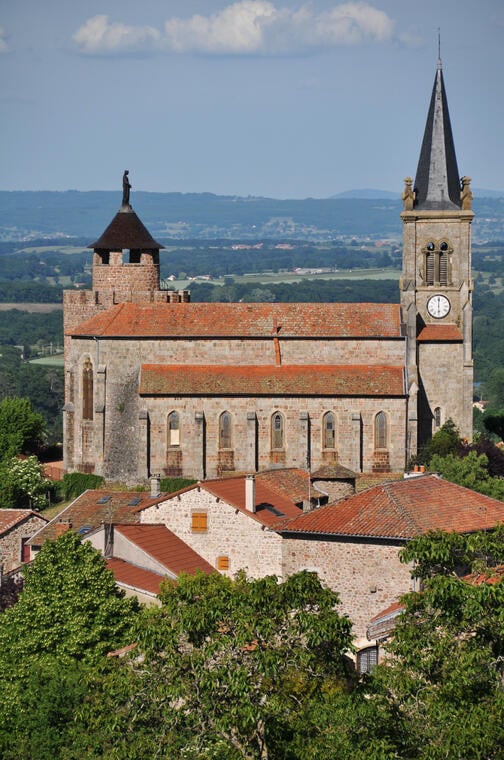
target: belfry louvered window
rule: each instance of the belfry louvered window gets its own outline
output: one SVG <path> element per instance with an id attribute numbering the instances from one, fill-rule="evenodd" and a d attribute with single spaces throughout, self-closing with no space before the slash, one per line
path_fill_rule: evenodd
<path id="1" fill-rule="evenodd" d="M 82 416 L 83 420 L 93 420 L 93 367 L 89 357 L 84 363 L 82 375 Z"/>
<path id="2" fill-rule="evenodd" d="M 454 251 L 447 241 L 435 242 L 430 240 L 424 248 L 424 269 L 423 276 L 425 285 L 437 285 L 446 286 L 450 284 L 450 254 Z"/>

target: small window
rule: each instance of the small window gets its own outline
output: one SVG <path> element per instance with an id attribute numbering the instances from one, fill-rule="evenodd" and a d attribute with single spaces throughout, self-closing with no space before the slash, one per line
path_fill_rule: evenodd
<path id="1" fill-rule="evenodd" d="M 84 363 L 82 375 L 82 418 L 85 420 L 93 420 L 93 368 L 89 357 Z"/>
<path id="2" fill-rule="evenodd" d="M 335 449 L 335 415 L 331 412 L 327 412 L 323 418 L 323 449 Z"/>
<path id="3" fill-rule="evenodd" d="M 192 522 L 192 532 L 207 532 L 207 513 L 195 512 L 191 514 Z"/>
<path id="4" fill-rule="evenodd" d="M 219 422 L 219 449 L 232 449 L 232 420 L 230 412 L 225 411 L 220 415 Z"/>
<path id="5" fill-rule="evenodd" d="M 229 562 L 229 557 L 227 556 L 219 556 L 217 559 L 217 569 L 220 570 L 225 571 L 229 570 L 230 563 Z"/>
<path id="6" fill-rule="evenodd" d="M 387 420 L 386 416 L 384 412 L 379 412 L 375 418 L 375 449 L 387 449 Z"/>
<path id="7" fill-rule="evenodd" d="M 180 446 L 180 420 L 178 412 L 171 412 L 168 417 L 168 446 Z"/>
<path id="8" fill-rule="evenodd" d="M 437 406 L 434 410 L 434 424 L 436 428 L 440 428 L 441 426 L 441 408 Z"/>
<path id="9" fill-rule="evenodd" d="M 378 663 L 378 646 L 371 646 L 361 650 L 357 654 L 357 670 L 359 674 L 369 673 Z"/>
<path id="10" fill-rule="evenodd" d="M 273 414 L 271 422 L 271 433 L 272 449 L 284 449 L 284 421 L 283 417 L 281 413 L 277 412 L 278 413 Z"/>

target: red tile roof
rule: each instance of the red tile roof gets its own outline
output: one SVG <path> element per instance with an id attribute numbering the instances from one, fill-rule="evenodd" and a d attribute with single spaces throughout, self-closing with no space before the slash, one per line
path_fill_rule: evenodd
<path id="1" fill-rule="evenodd" d="M 161 584 L 166 577 L 145 569 L 137 567 L 121 559 L 113 558 L 109 558 L 106 564 L 107 568 L 113 572 L 116 582 L 121 585 L 126 586 L 136 591 L 145 592 L 149 594 L 158 595 L 160 591 Z"/>
<path id="2" fill-rule="evenodd" d="M 122 535 L 141 549 L 173 574 L 178 575 L 183 572 L 192 574 L 199 570 L 208 574 L 215 571 L 215 568 L 172 532 L 163 524 L 141 524 L 129 525 L 114 525 L 114 530 Z"/>
<path id="3" fill-rule="evenodd" d="M 317 366 L 311 365 L 255 366 L 169 365 L 143 364 L 139 392 L 143 396 L 160 395 L 178 396 L 191 395 L 220 395 L 275 396 L 289 395 L 324 396 L 405 396 L 404 376 L 402 367 L 386 366 Z"/>
<path id="4" fill-rule="evenodd" d="M 463 337 L 459 329 L 453 324 L 431 324 L 424 326 L 416 339 L 420 342 L 447 342 L 463 342 Z"/>
<path id="5" fill-rule="evenodd" d="M 37 512 L 27 509 L 13 509 L 5 508 L 0 510 L 0 536 L 6 533 L 13 528 L 22 523 L 26 520 L 32 517 L 37 517 L 44 522 L 48 522 L 44 516 Z"/>
<path id="6" fill-rule="evenodd" d="M 164 499 L 165 494 L 151 500 L 149 493 L 99 490 L 87 490 L 73 501 L 69 506 L 64 509 L 30 539 L 29 543 L 36 546 L 41 545 L 47 540 L 54 540 L 57 536 L 57 524 L 62 521 L 69 522 L 74 532 L 94 529 L 104 522 L 134 523 L 138 521 L 136 513 L 138 507 L 153 505 Z"/>
<path id="7" fill-rule="evenodd" d="M 434 529 L 464 533 L 493 527 L 504 521 L 504 503 L 449 482 L 433 474 L 378 485 L 331 506 L 327 506 L 302 515 L 289 523 L 282 532 L 291 533 L 328 534 L 345 536 L 408 539 Z"/>
<path id="8" fill-rule="evenodd" d="M 237 303 L 167 303 L 145 304 L 123 303 L 86 321 L 68 333 L 73 336 L 127 337 L 251 337 L 267 338 L 273 336 L 281 338 L 295 337 L 362 338 L 401 338 L 400 306 L 396 304 L 306 303 L 251 304 Z"/>
<path id="9" fill-rule="evenodd" d="M 295 517 L 301 514 L 301 509 L 287 496 L 281 494 L 260 480 L 256 478 L 256 512 L 247 511 L 245 504 L 245 477 L 238 477 L 202 482 L 200 486 L 213 495 L 221 499 L 266 526 L 271 527 L 278 525 L 287 518 Z M 267 507 L 272 507 L 274 511 Z"/>

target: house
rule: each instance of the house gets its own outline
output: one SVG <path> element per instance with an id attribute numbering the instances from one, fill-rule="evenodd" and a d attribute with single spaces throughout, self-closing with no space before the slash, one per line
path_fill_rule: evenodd
<path id="1" fill-rule="evenodd" d="M 38 513 L 29 509 L 0 509 L 0 582 L 2 575 L 14 574 L 25 563 L 30 561 L 32 557 L 29 542 L 30 538 L 47 523 L 47 519 Z"/>

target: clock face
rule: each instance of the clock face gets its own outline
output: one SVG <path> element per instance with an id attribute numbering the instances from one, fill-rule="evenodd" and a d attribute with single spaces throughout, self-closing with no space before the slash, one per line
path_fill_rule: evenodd
<path id="1" fill-rule="evenodd" d="M 443 295 L 435 295 L 430 298 L 427 303 L 427 310 L 430 315 L 435 318 L 439 319 L 445 317 L 449 313 L 450 309 L 450 303 L 447 297 Z"/>

